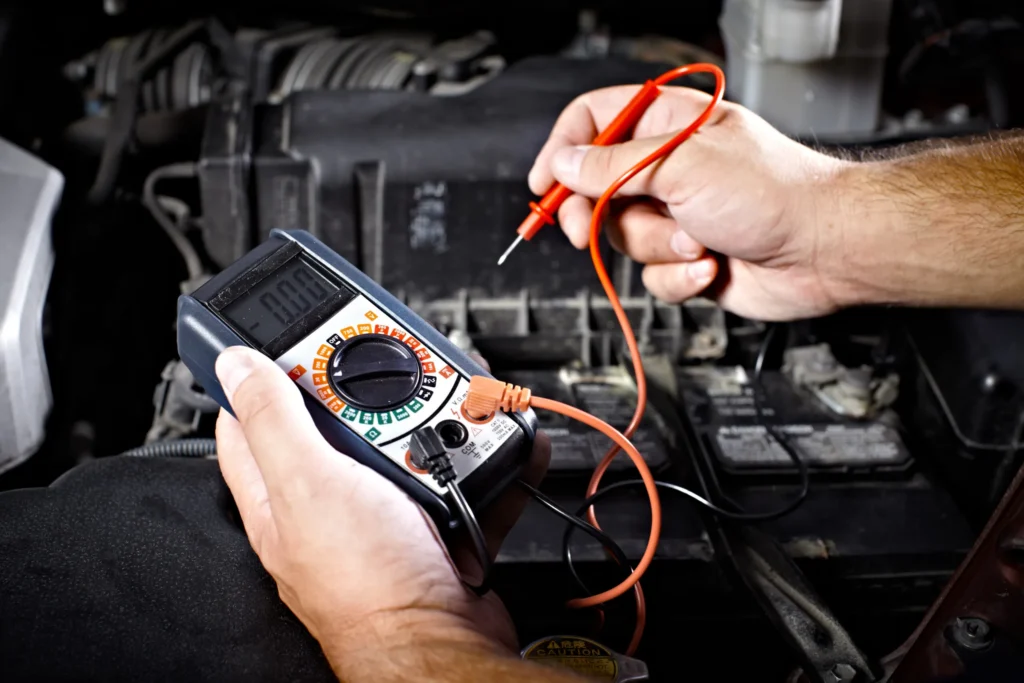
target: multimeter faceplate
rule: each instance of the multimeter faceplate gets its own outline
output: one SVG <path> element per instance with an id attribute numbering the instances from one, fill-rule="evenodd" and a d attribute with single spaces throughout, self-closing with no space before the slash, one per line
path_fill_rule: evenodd
<path id="1" fill-rule="evenodd" d="M 433 477 L 413 465 L 409 453 L 412 432 L 432 425 L 446 443 L 461 488 L 474 508 L 485 505 L 517 476 L 532 447 L 536 418 L 531 411 L 519 414 L 497 413 L 487 420 L 472 420 L 462 409 L 471 376 L 488 373 L 413 312 L 307 232 L 274 230 L 268 240 L 192 293 L 179 298 L 178 345 L 180 357 L 206 391 L 224 407 L 231 410 L 214 372 L 215 357 L 228 346 L 243 345 L 257 349 L 273 359 L 301 388 L 318 429 L 334 447 L 388 477 L 422 505 L 443 530 L 454 520 Z"/>

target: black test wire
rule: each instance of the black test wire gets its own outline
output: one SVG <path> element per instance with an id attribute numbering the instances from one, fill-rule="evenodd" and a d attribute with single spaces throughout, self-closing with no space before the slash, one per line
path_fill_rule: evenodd
<path id="1" fill-rule="evenodd" d="M 567 512 L 560 507 L 550 498 L 534 487 L 519 479 L 518 484 L 523 488 L 542 506 L 566 522 L 569 529 L 579 529 L 590 535 L 608 551 L 619 566 L 624 568 L 629 572 L 633 571 L 625 554 L 613 539 L 601 530 L 593 526 L 581 517 L 585 509 L 577 512 L 575 516 Z M 574 579 L 586 595 L 592 593 L 578 573 L 570 560 L 567 565 Z"/>
<path id="2" fill-rule="evenodd" d="M 476 558 L 480 566 L 481 574 L 481 579 L 479 583 L 474 585 L 462 580 L 476 595 L 485 595 L 490 589 L 490 580 L 493 567 L 493 562 L 481 528 L 457 481 L 451 481 L 446 485 L 449 495 L 470 537 Z"/>
<path id="3" fill-rule="evenodd" d="M 410 450 L 420 467 L 425 467 L 438 485 L 445 489 L 446 498 L 454 508 L 460 521 L 470 537 L 473 550 L 481 571 L 481 579 L 476 585 L 461 577 L 464 584 L 479 596 L 488 593 L 493 563 L 482 529 L 457 480 L 457 474 L 453 466 L 451 456 L 433 427 L 427 426 L 413 432 L 410 442 Z"/>

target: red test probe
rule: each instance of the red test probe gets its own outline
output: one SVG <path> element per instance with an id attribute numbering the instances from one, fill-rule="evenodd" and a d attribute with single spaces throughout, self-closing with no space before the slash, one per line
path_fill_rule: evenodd
<path id="1" fill-rule="evenodd" d="M 646 485 L 652 512 L 651 532 L 643 557 L 630 577 L 613 588 L 596 595 L 572 600 L 570 607 L 594 607 L 621 595 L 632 589 L 636 597 L 637 617 L 634 633 L 626 653 L 631 654 L 637 649 L 644 630 L 646 615 L 645 602 L 639 580 L 653 560 L 660 534 L 661 510 L 656 487 L 648 469 L 639 453 L 630 441 L 644 414 L 647 398 L 646 382 L 640 350 L 628 318 L 605 266 L 598 244 L 604 214 L 612 198 L 626 183 L 649 166 L 668 155 L 707 122 L 724 95 L 725 76 L 717 65 L 699 63 L 679 67 L 645 83 L 633 98 L 592 144 L 604 146 L 618 142 L 630 132 L 649 105 L 661 94 L 660 87 L 675 79 L 694 73 L 709 73 L 716 79 L 715 90 L 705 109 L 693 122 L 624 173 L 597 199 L 591 219 L 589 245 L 594 268 L 618 321 L 632 361 L 637 389 L 637 405 L 627 428 L 620 433 L 600 420 L 571 406 L 533 396 L 529 390 L 480 377 L 472 378 L 465 405 L 482 415 L 495 410 L 523 410 L 529 407 L 551 410 L 581 421 L 605 434 L 613 443 L 595 470 L 587 487 L 586 497 L 594 496 L 610 463 L 623 450 L 634 462 Z M 573 192 L 561 184 L 555 184 L 539 201 L 530 204 L 531 212 L 517 230 L 519 236 L 497 262 L 500 266 L 521 241 L 530 239 L 546 224 L 554 224 L 556 211 Z M 587 512 L 587 521 L 599 528 L 593 508 Z"/>

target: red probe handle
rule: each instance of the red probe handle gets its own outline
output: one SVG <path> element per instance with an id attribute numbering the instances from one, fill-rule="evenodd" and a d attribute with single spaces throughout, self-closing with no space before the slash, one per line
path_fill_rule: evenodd
<path id="1" fill-rule="evenodd" d="M 630 101 L 598 136 L 591 143 L 596 146 L 605 146 L 617 143 L 625 137 L 632 129 L 651 103 L 661 94 L 659 87 L 652 81 L 647 81 Z M 567 198 L 573 194 L 571 190 L 557 182 L 539 201 L 530 203 L 531 212 L 517 229 L 517 233 L 525 240 L 529 241 L 544 225 L 553 225 L 558 209 Z"/>

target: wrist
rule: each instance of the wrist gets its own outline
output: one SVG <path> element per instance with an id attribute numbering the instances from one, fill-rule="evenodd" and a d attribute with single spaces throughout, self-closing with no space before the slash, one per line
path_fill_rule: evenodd
<path id="1" fill-rule="evenodd" d="M 898 298 L 891 287 L 893 268 L 899 268 L 899 255 L 906 247 L 900 244 L 900 235 L 895 234 L 894 227 L 905 221 L 899 215 L 899 207 L 885 191 L 883 172 L 878 163 L 842 161 L 827 179 L 819 192 L 814 193 L 817 240 L 816 266 L 823 291 L 836 308 L 873 304 L 896 303 Z"/>
<path id="2" fill-rule="evenodd" d="M 380 612 L 361 620 L 350 628 L 314 633 L 339 679 L 350 682 L 425 679 L 422 672 L 435 668 L 436 653 L 457 651 L 466 656 L 508 657 L 510 653 L 498 643 L 475 630 L 463 619 L 453 614 L 432 609 L 414 609 Z"/>

